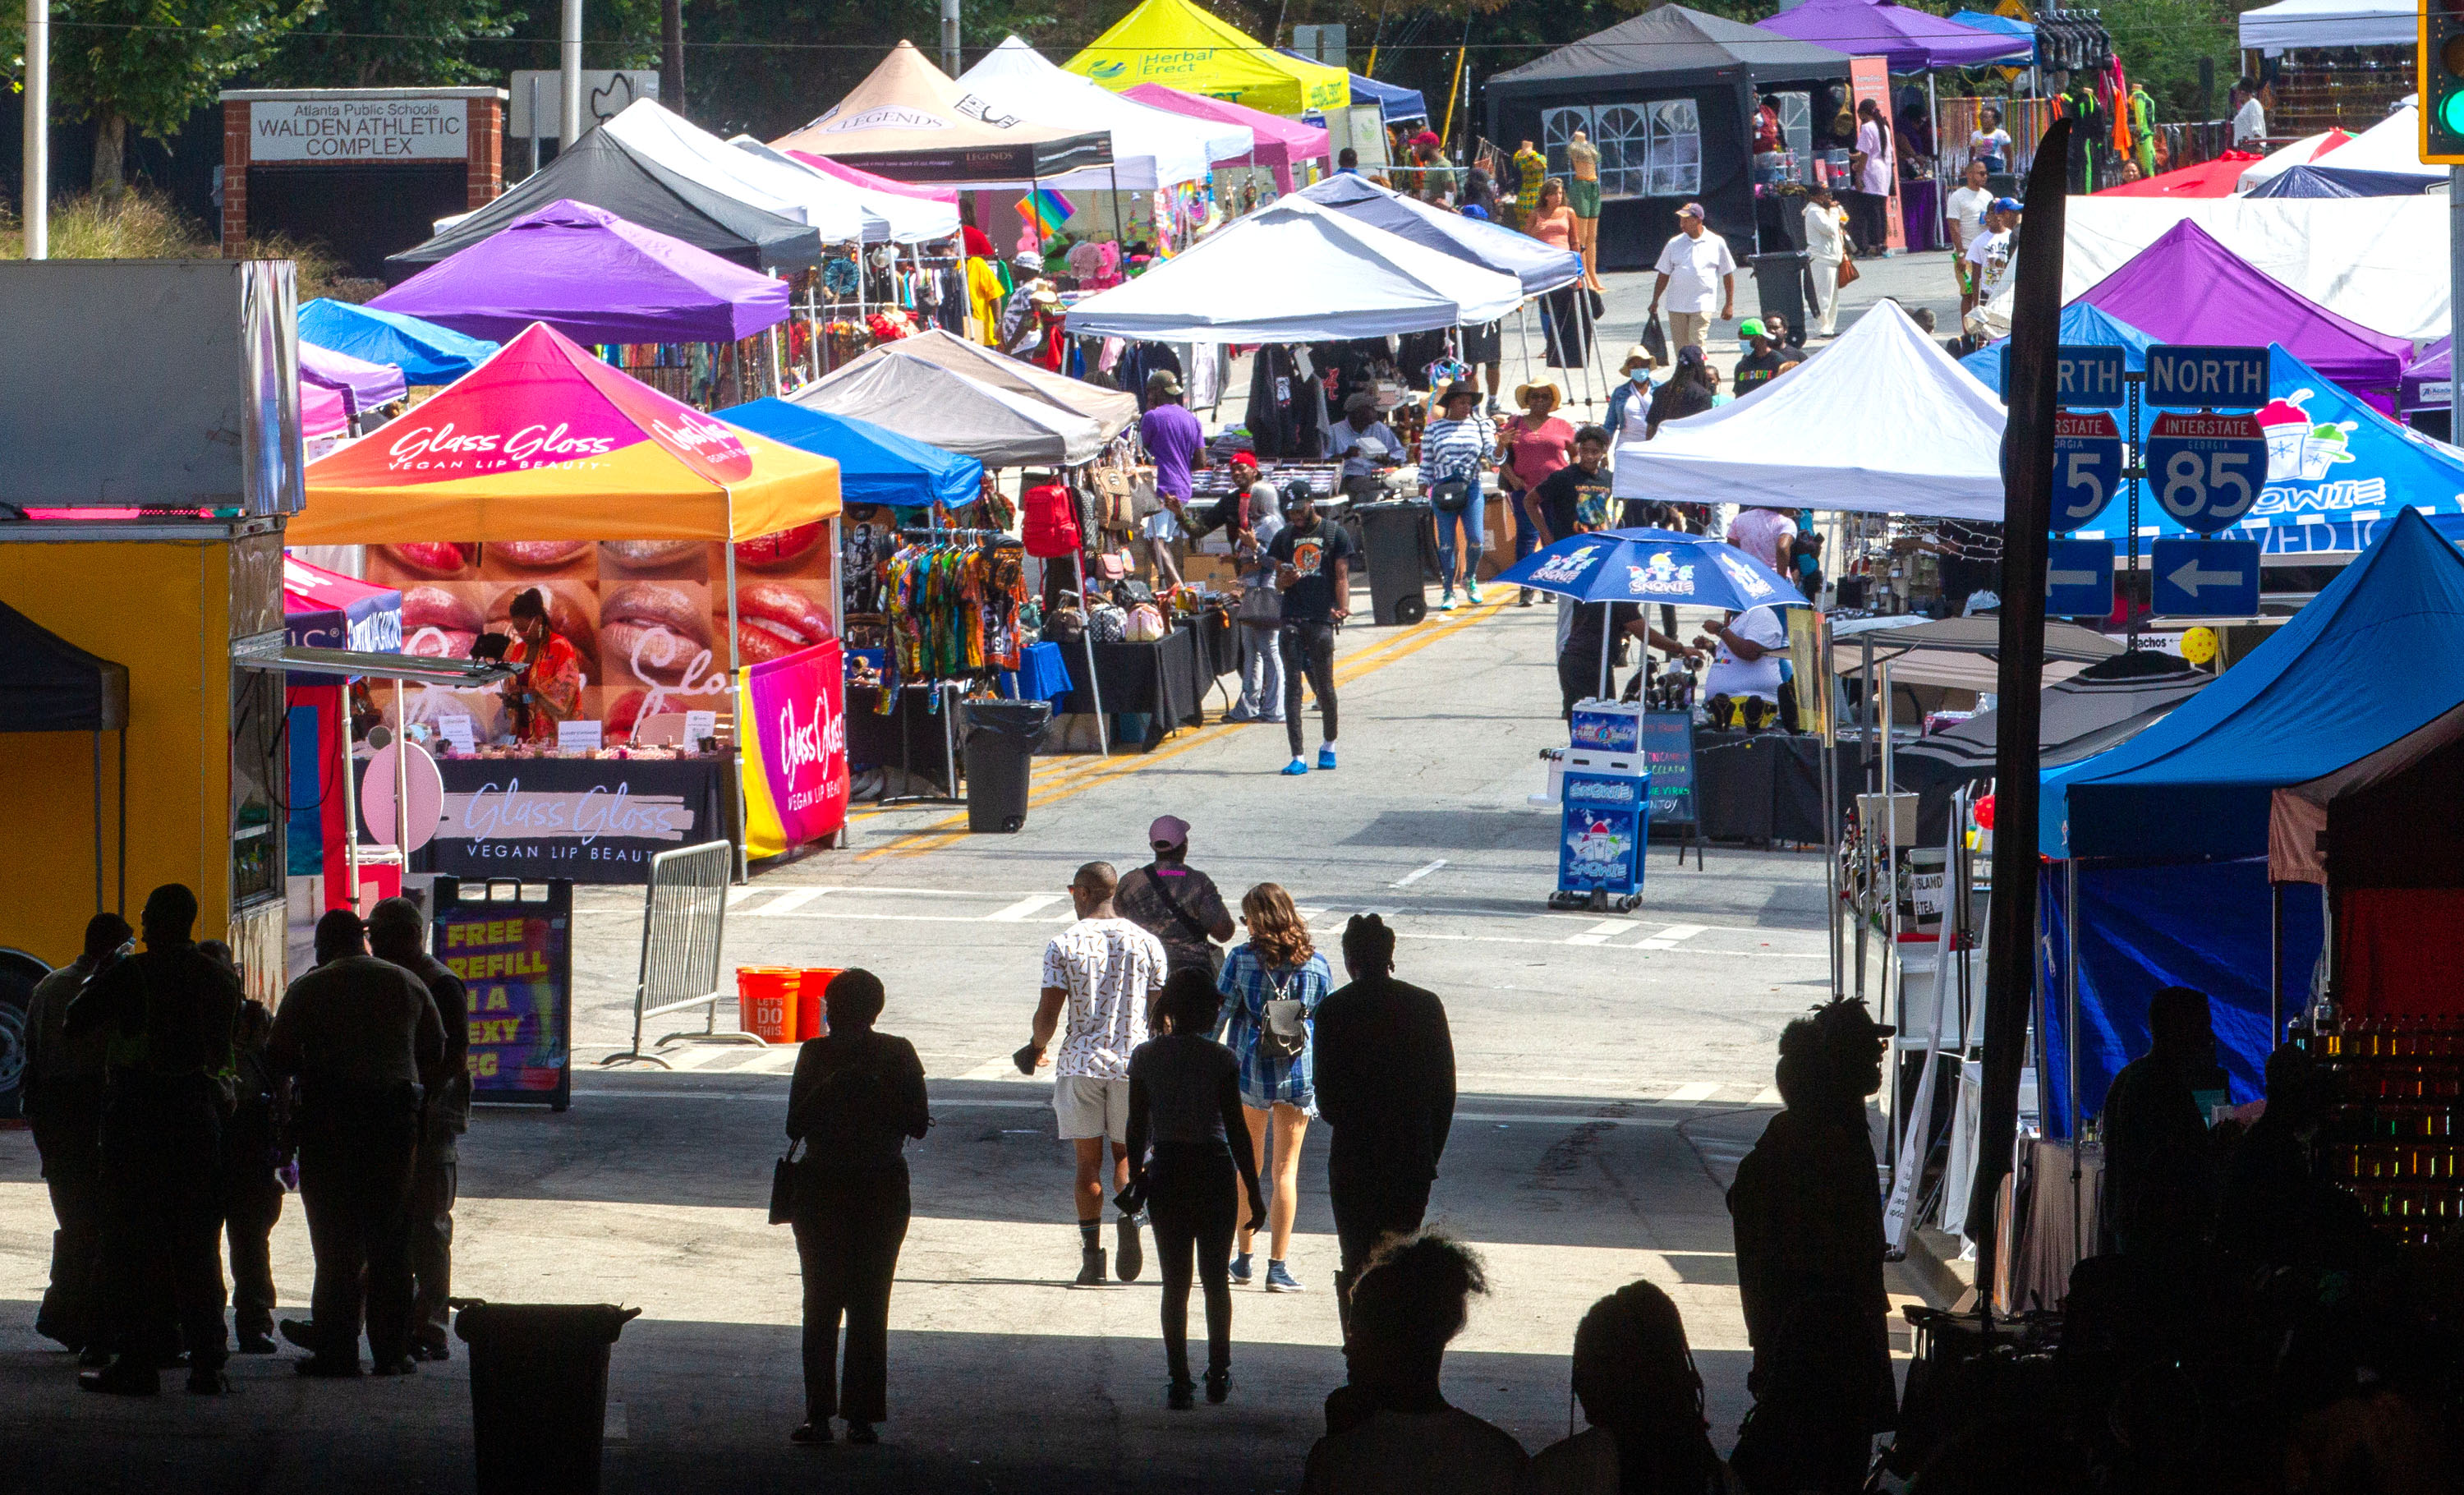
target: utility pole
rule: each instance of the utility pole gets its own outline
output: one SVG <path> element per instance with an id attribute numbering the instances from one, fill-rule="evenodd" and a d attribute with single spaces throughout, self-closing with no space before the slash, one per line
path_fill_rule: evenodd
<path id="1" fill-rule="evenodd" d="M 570 149 L 581 138 L 582 128 L 583 0 L 562 0 L 561 14 L 560 116 L 560 149 Z"/>
<path id="2" fill-rule="evenodd" d="M 32 261 L 48 258 L 48 84 L 49 0 L 26 0 L 22 221 L 24 232 L 24 257 Z"/>
<path id="3" fill-rule="evenodd" d="M 686 113 L 684 33 L 682 0 L 662 0 L 662 57 L 660 89 L 664 104 L 680 116 Z"/>
<path id="4" fill-rule="evenodd" d="M 962 69 L 960 31 L 961 0 L 940 0 L 940 59 L 943 72 L 955 78 Z"/>

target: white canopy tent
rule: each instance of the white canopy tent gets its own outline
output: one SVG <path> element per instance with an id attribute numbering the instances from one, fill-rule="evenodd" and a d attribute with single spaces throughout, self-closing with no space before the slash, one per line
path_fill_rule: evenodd
<path id="1" fill-rule="evenodd" d="M 2189 218 L 2236 254 L 2305 297 L 2376 331 L 2422 341 L 2449 332 L 2449 204 L 2442 194 L 2345 199 L 2161 199 L 2085 196 L 2067 203 L 2062 297 L 2066 305 L 2151 244 L 2174 224 Z M 2011 292 L 2006 292 L 1989 310 L 1997 336 L 2007 332 Z M 2355 145 L 2348 143 L 2326 160 L 2339 164 Z"/>
<path id="2" fill-rule="evenodd" d="M 887 223 L 891 240 L 902 244 L 922 243 L 955 236 L 958 232 L 959 215 L 956 201 L 938 201 L 906 194 L 866 189 L 818 170 L 752 137 L 737 134 L 726 143 L 730 146 L 753 157 L 857 193 L 868 212 L 878 216 Z"/>
<path id="3" fill-rule="evenodd" d="M 1074 464 L 1089 461 L 1101 451 L 1108 437 L 1099 423 L 1044 399 L 985 384 L 924 360 L 900 355 L 894 343 L 874 350 L 787 397 L 792 404 L 870 423 L 943 450 L 977 458 L 988 468 Z"/>
<path id="4" fill-rule="evenodd" d="M 957 77 L 958 86 L 1003 108 L 1040 118 L 1064 118 L 1085 127 L 1110 130 L 1123 190 L 1205 180 L 1216 163 L 1246 157 L 1255 149 L 1255 132 L 1247 126 L 1190 118 L 1153 108 L 1055 65 L 1014 33 Z M 1108 189 L 1112 168 L 1089 167 L 1056 180 L 1053 186 Z M 1139 185 L 1132 181 L 1132 166 L 1139 157 L 1152 158 L 1153 165 L 1144 172 L 1155 180 Z"/>
<path id="5" fill-rule="evenodd" d="M 1616 496 L 1999 520 L 2006 511 L 2000 457 L 2005 413 L 2000 398 L 1952 360 L 1892 301 L 1874 306 L 1845 335 L 1793 371 L 1726 407 L 1664 425 L 1654 439 L 1640 440 L 1640 423 L 1628 422 L 1615 454 L 1614 493 Z"/>
<path id="6" fill-rule="evenodd" d="M 799 165 L 749 154 L 662 107 L 654 99 L 637 100 L 601 126 L 623 143 L 657 165 L 730 197 L 812 225 L 826 243 L 950 237 L 958 231 L 956 205 L 917 202 L 920 207 L 938 209 L 936 216 L 903 212 L 896 223 L 877 205 L 874 194 Z M 938 224 L 937 231 L 913 231 Z M 909 232 L 898 232 L 898 224 L 908 225 Z"/>
<path id="7" fill-rule="evenodd" d="M 2320 164 L 2337 168 L 2417 176 L 2426 179 L 2446 179 L 2447 167 L 2429 165 L 2419 159 L 2421 121 L 2418 108 L 2409 103 L 2396 108 L 2386 119 L 2356 135 Z"/>
<path id="8" fill-rule="evenodd" d="M 2239 47 L 2276 55 L 2287 50 L 2365 46 L 2414 45 L 2418 37 L 2419 12 L 2417 7 L 2397 8 L 2385 0 L 2281 0 L 2277 3 L 2243 11 L 2238 15 Z"/>
<path id="9" fill-rule="evenodd" d="M 2266 155 L 2263 159 L 2248 167 L 2236 180 L 2236 192 L 2246 193 L 2294 166 L 2321 161 L 2320 152 L 2343 132 L 2329 130 L 2303 137 Z"/>
<path id="10" fill-rule="evenodd" d="M 1067 319 L 1070 333 L 1169 341 L 1275 343 L 1375 337 L 1499 320 L 1522 300 L 1518 278 L 1461 260 L 1296 196 L 1287 196 L 1125 284 L 1072 305 Z"/>

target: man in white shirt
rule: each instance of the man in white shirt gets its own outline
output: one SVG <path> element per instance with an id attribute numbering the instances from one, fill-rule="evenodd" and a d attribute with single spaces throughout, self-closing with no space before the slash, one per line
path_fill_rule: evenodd
<path id="1" fill-rule="evenodd" d="M 1749 727 L 1776 717 L 1782 675 L 1781 659 L 1787 645 L 1787 628 L 1775 606 L 1766 605 L 1739 613 L 1729 613 L 1723 621 L 1706 626 L 1705 634 L 1693 642 L 1697 648 L 1716 650 L 1702 690 L 1705 700 L 1724 695 L 1740 704 Z M 1756 698 L 1765 704 L 1758 710 L 1746 703 Z"/>
<path id="2" fill-rule="evenodd" d="M 1052 1063 L 1055 1076 L 1053 1102 L 1060 1138 L 1073 1142 L 1076 1157 L 1075 1197 L 1082 1249 L 1082 1269 L 1072 1286 L 1092 1288 L 1105 1283 L 1106 1253 L 1099 1242 L 1103 1198 L 1128 1187 L 1129 1056 L 1149 1038 L 1149 1005 L 1165 981 L 1169 957 L 1155 935 L 1118 914 L 1112 905 L 1119 879 L 1111 865 L 1095 861 L 1080 868 L 1068 888 L 1078 920 L 1048 942 L 1044 956 L 1041 996 L 1029 1044 L 1015 1059 L 1027 1072 Z M 1122 1282 L 1135 1281 L 1144 1264 L 1136 1216 L 1123 1215 L 1118 1221 L 1117 1275 Z M 1047 1051 L 1058 1028 L 1063 1040 L 1057 1064 Z M 1112 1158 L 1108 1190 L 1103 1161 L 1108 1139 Z"/>
<path id="3" fill-rule="evenodd" d="M 1963 256 L 1972 287 L 1963 318 L 1963 329 L 1982 339 L 1992 335 L 1983 324 L 1985 311 L 2005 287 L 2015 254 L 2014 231 L 2021 214 L 2021 204 L 2008 197 L 1995 199 L 1987 210 L 1986 230 L 1969 244 Z"/>
<path id="4" fill-rule="evenodd" d="M 1678 210 L 1680 232 L 1668 241 L 1656 264 L 1657 277 L 1649 310 L 1657 313 L 1664 297 L 1668 304 L 1667 334 L 1671 348 L 1704 344 L 1713 306 L 1717 305 L 1719 319 L 1732 319 L 1736 263 L 1723 236 L 1705 231 L 1702 205 L 1689 202 Z"/>
<path id="5" fill-rule="evenodd" d="M 1966 168 L 1964 185 L 1951 191 L 1944 209 L 1945 241 L 1952 253 L 1955 278 L 1961 294 L 1962 318 L 1975 303 L 1975 288 L 1967 268 L 1966 252 L 1969 244 L 1986 231 L 1986 215 L 1994 198 L 1988 186 L 1989 172 L 1984 161 L 1971 161 Z"/>
<path id="6" fill-rule="evenodd" d="M 2245 75 L 2233 90 L 2233 96 L 2240 100 L 2233 120 L 2232 143 L 2236 147 L 2245 147 L 2263 151 L 2267 132 L 2265 105 L 2271 99 L 2270 86 Z"/>

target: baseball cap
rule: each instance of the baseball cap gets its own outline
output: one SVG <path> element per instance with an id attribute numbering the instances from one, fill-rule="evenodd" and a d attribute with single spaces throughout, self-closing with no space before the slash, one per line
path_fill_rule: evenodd
<path id="1" fill-rule="evenodd" d="M 1692 217 L 1700 220 L 1705 216 L 1702 205 L 1698 202 L 1687 202 L 1677 210 L 1680 217 Z"/>
<path id="2" fill-rule="evenodd" d="M 1178 846 L 1186 842 L 1190 828 L 1189 824 L 1177 816 L 1163 815 L 1151 822 L 1148 839 L 1151 845 Z"/>
<path id="3" fill-rule="evenodd" d="M 1247 451 L 1235 451 L 1230 455 L 1227 465 L 1233 468 L 1246 468 L 1254 472 L 1258 469 L 1258 463 L 1254 455 Z"/>
<path id="4" fill-rule="evenodd" d="M 1766 336 L 1766 330 L 1763 323 L 1757 319 L 1748 319 L 1741 322 L 1737 330 L 1739 338 L 1744 339 Z"/>
<path id="5" fill-rule="evenodd" d="M 2023 206 L 2018 200 L 2006 196 L 1995 199 L 1990 206 L 1991 209 L 2007 212 L 2020 212 L 2024 210 Z"/>
<path id="6" fill-rule="evenodd" d="M 1159 368 L 1150 373 L 1147 379 L 1147 386 L 1150 391 L 1170 395 L 1179 395 L 1183 390 L 1178 379 L 1171 370 Z"/>

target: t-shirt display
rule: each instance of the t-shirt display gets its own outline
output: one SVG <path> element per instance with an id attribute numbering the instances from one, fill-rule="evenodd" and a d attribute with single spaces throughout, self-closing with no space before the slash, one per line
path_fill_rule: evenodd
<path id="1" fill-rule="evenodd" d="M 1774 606 L 1765 605 L 1749 609 L 1728 624 L 1728 631 L 1766 650 L 1759 658 L 1749 662 L 1738 657 L 1726 640 L 1721 640 L 1704 685 L 1703 695 L 1757 696 L 1776 704 L 1782 680 L 1781 660 L 1788 637 L 1786 626 Z"/>
<path id="2" fill-rule="evenodd" d="M 1353 546 L 1346 530 L 1320 517 L 1307 531 L 1289 524 L 1275 536 L 1269 546 L 1269 556 L 1280 565 L 1290 565 L 1296 578 L 1283 595 L 1283 618 L 1286 623 L 1324 623 L 1331 621 L 1336 596 L 1334 576 L 1337 565 L 1350 560 Z"/>

